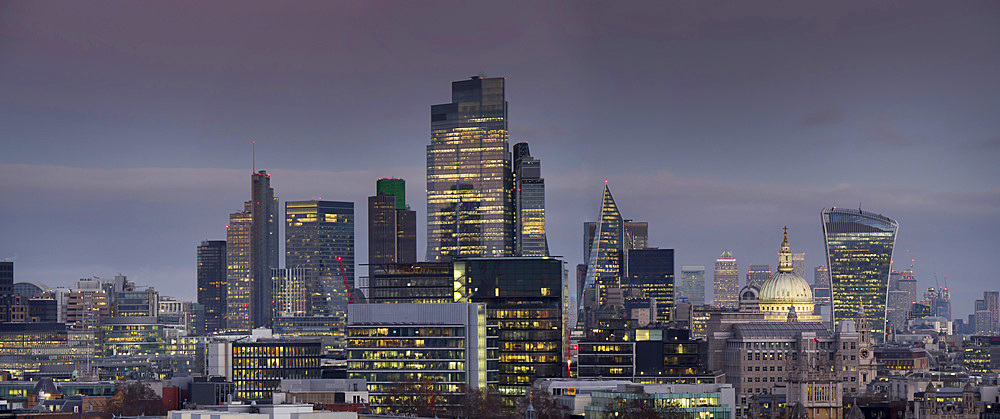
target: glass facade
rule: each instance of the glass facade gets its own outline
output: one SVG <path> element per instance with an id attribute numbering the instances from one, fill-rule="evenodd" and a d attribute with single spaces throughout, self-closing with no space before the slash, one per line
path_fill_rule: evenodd
<path id="1" fill-rule="evenodd" d="M 230 214 L 230 220 L 227 226 L 226 265 L 227 284 L 226 297 L 226 330 L 252 330 L 250 310 L 252 286 L 252 280 L 250 258 L 250 236 L 252 216 L 248 208 L 241 212 Z"/>
<path id="2" fill-rule="evenodd" d="M 163 353 L 165 349 L 165 337 L 163 325 L 156 323 L 156 319 L 149 317 L 134 317 L 130 318 L 118 318 L 110 319 L 100 326 L 101 353 L 106 356 L 131 355 L 154 355 Z"/>
<path id="3" fill-rule="evenodd" d="M 739 285 L 737 261 L 729 251 L 725 250 L 716 261 L 713 280 L 714 286 L 713 304 L 717 306 L 731 308 L 737 307 L 738 301 L 737 297 Z"/>
<path id="4" fill-rule="evenodd" d="M 372 303 L 445 303 L 456 302 L 452 264 L 439 262 L 421 262 L 410 264 L 392 264 L 382 265 L 373 270 L 369 279 L 368 301 Z"/>
<path id="5" fill-rule="evenodd" d="M 531 156 L 527 142 L 522 142 L 514 145 L 514 180 L 515 238 L 516 255 L 521 256 L 548 256 L 548 251 L 545 227 L 545 185 L 540 173 L 541 161 Z"/>
<path id="6" fill-rule="evenodd" d="M 686 265 L 681 267 L 681 287 L 679 287 L 676 301 L 686 301 L 695 306 L 705 305 L 705 266 L 690 266 Z"/>
<path id="7" fill-rule="evenodd" d="M 340 269 L 341 261 L 348 281 L 355 288 L 355 229 L 354 202 L 312 201 L 287 201 L 285 205 L 286 227 L 286 267 L 291 268 L 305 268 L 310 271 L 305 284 L 307 302 L 306 311 L 308 315 L 346 316 L 347 293 Z"/>
<path id="8" fill-rule="evenodd" d="M 508 142 L 507 119 L 507 103 L 505 99 L 505 78 L 473 78 L 469 80 L 452 82 L 452 103 L 431 106 L 431 143 L 427 147 L 427 261 L 447 261 L 457 257 L 500 257 L 513 255 L 513 224 L 511 159 Z"/>
<path id="9" fill-rule="evenodd" d="M 401 210 L 407 209 L 407 206 L 405 198 L 405 180 L 396 178 L 382 178 L 377 180 L 376 187 L 376 194 L 393 196 L 395 199 L 394 209 Z"/>
<path id="10" fill-rule="evenodd" d="M 321 341 L 232 342 L 232 366 L 233 382 L 236 390 L 235 399 L 243 401 L 271 401 L 274 390 L 278 389 L 282 379 L 321 379 L 321 370 L 320 361 L 322 349 Z"/>
<path id="11" fill-rule="evenodd" d="M 606 305 L 608 289 L 620 287 L 623 273 L 623 261 L 624 222 L 608 186 L 605 184 L 601 214 L 601 220 L 596 229 L 589 256 L 585 287 L 593 287 L 597 289 L 596 297 L 598 306 Z"/>
<path id="12" fill-rule="evenodd" d="M 653 249 L 647 248 L 645 249 L 636 249 L 628 251 L 628 279 L 626 287 L 639 289 L 647 298 L 653 298 L 656 302 L 656 315 L 655 321 L 662 322 L 670 321 L 671 310 L 674 305 L 674 249 Z"/>
<path id="13" fill-rule="evenodd" d="M 272 275 L 274 302 L 274 318 L 284 317 L 307 316 L 308 301 L 307 282 L 310 272 L 309 268 L 290 268 L 288 269 L 272 269 Z"/>
<path id="14" fill-rule="evenodd" d="M 566 332 L 563 328 L 562 297 L 562 263 L 559 259 L 518 257 L 514 258 L 477 258 L 455 261 L 456 298 L 467 294 L 470 302 L 485 302 L 488 340 L 487 347 L 496 354 L 487 354 L 488 359 L 498 359 L 495 379 L 487 377 L 488 383 L 496 382 L 496 390 L 509 401 L 524 396 L 536 378 L 562 377 L 565 369 L 564 365 Z"/>
<path id="15" fill-rule="evenodd" d="M 202 330 L 196 332 L 202 334 L 214 333 L 225 329 L 226 299 L 227 286 L 226 273 L 226 241 L 202 241 L 197 250 L 197 283 L 198 289 L 197 300 L 204 308 L 204 326 Z"/>
<path id="16" fill-rule="evenodd" d="M 898 223 L 884 216 L 859 210 L 837 208 L 823 209 L 821 214 L 832 289 L 834 324 L 840 320 L 854 319 L 863 305 L 875 341 L 884 341 L 888 284 L 894 244 L 898 228 Z"/>

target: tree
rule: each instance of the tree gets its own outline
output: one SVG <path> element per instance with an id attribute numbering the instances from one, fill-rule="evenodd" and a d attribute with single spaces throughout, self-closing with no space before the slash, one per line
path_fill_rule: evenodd
<path id="1" fill-rule="evenodd" d="M 161 397 L 157 395 L 147 383 L 139 382 L 121 382 L 117 385 L 115 395 L 110 400 L 106 406 L 104 412 L 103 417 L 107 419 L 117 416 L 164 416 L 167 412 Z"/>
<path id="2" fill-rule="evenodd" d="M 510 407 L 505 405 L 498 393 L 485 389 L 479 389 L 468 389 L 462 399 L 461 411 L 459 413 L 461 417 L 472 419 L 517 418 L 516 413 Z"/>
<path id="3" fill-rule="evenodd" d="M 570 414 L 570 410 L 561 404 L 548 392 L 544 390 L 532 388 L 529 393 L 531 405 L 535 412 L 538 419 L 561 419 L 568 418 Z M 523 412 L 527 407 L 529 397 L 525 397 L 522 401 L 518 411 Z"/>
<path id="4" fill-rule="evenodd" d="M 419 378 L 411 377 L 396 383 L 389 394 L 392 400 L 393 408 L 397 414 L 410 414 L 420 416 L 432 417 L 441 412 L 447 402 L 446 398 L 432 380 L 428 378 Z"/>

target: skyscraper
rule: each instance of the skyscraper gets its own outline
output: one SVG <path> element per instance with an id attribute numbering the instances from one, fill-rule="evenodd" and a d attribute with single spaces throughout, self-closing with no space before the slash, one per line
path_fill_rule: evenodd
<path id="1" fill-rule="evenodd" d="M 540 170 L 541 162 L 530 155 L 528 143 L 522 142 L 514 145 L 513 175 L 514 183 L 513 189 L 515 218 L 515 253 L 519 256 L 548 256 L 548 251 L 545 226 L 545 191 L 544 180 L 541 176 Z"/>
<path id="2" fill-rule="evenodd" d="M 976 310 L 977 324 L 977 333 L 985 335 L 996 336 L 1000 335 L 1000 291 L 984 291 L 982 310 Z"/>
<path id="3" fill-rule="evenodd" d="M 270 175 L 263 169 L 251 175 L 251 200 L 244 203 L 244 211 L 230 215 L 230 223 L 227 229 L 227 327 L 232 330 L 248 330 L 253 328 L 269 326 L 272 318 L 273 308 L 271 269 L 278 267 L 278 224 L 278 199 L 270 185 Z"/>
<path id="4" fill-rule="evenodd" d="M 829 287 L 830 283 L 829 270 L 825 265 L 821 265 L 814 268 L 814 281 L 813 283 L 814 287 Z"/>
<path id="5" fill-rule="evenodd" d="M 771 265 L 767 264 L 756 265 L 752 264 L 748 266 L 747 281 L 747 285 L 757 287 L 759 289 L 767 279 L 769 279 L 772 273 L 771 269 Z"/>
<path id="6" fill-rule="evenodd" d="M 620 288 L 623 274 L 623 261 L 624 222 L 608 186 L 605 184 L 601 214 L 601 221 L 596 226 L 594 238 L 589 252 L 587 273 L 585 287 L 595 287 L 598 306 L 603 306 L 607 301 L 608 290 L 612 288 Z"/>
<path id="7" fill-rule="evenodd" d="M 508 142 L 507 119 L 507 103 L 505 99 L 505 78 L 473 78 L 452 83 L 452 103 L 431 106 L 431 141 L 427 148 L 427 261 L 447 261 L 457 257 L 500 257 L 513 255 L 513 222 L 511 157 Z"/>
<path id="8" fill-rule="evenodd" d="M 355 260 L 354 202 L 310 200 L 308 201 L 287 201 L 285 205 L 286 221 L 286 267 L 290 269 L 305 268 L 309 270 L 306 282 L 308 303 L 306 309 L 308 314 L 314 316 L 325 315 L 346 316 L 347 291 L 345 287 L 343 277 L 347 278 L 348 283 L 354 288 Z"/>
<path id="9" fill-rule="evenodd" d="M 368 198 L 369 245 L 368 249 L 369 253 L 368 262 L 370 271 L 382 264 L 416 263 L 416 212 L 410 209 L 405 202 L 405 181 L 401 179 L 388 179 L 384 178 L 378 180 L 376 184 L 376 195 Z"/>
<path id="10" fill-rule="evenodd" d="M 880 342 L 884 340 L 885 323 L 888 283 L 894 244 L 898 228 L 897 222 L 879 214 L 858 210 L 833 207 L 821 211 L 827 259 L 832 283 L 834 314 L 834 325 L 840 320 L 853 319 L 863 306 L 875 340 Z"/>
<path id="11" fill-rule="evenodd" d="M 724 307 L 737 307 L 738 303 L 737 294 L 739 289 L 738 274 L 738 270 L 736 258 L 726 249 L 716 261 L 713 280 L 714 286 L 714 305 Z"/>
<path id="12" fill-rule="evenodd" d="M 0 261 L 0 296 L 12 295 L 13 291 L 14 275 L 13 262 L 9 261 Z"/>
<path id="13" fill-rule="evenodd" d="M 204 307 L 204 330 L 197 331 L 202 334 L 214 333 L 225 329 L 227 296 L 226 241 L 219 240 L 217 241 L 202 241 L 197 248 L 197 285 L 198 289 L 197 302 Z"/>
<path id="14" fill-rule="evenodd" d="M 792 256 L 793 273 L 800 277 L 805 278 L 805 253 L 793 253 Z"/>
<path id="15" fill-rule="evenodd" d="M 627 287 L 641 290 L 645 296 L 656 300 L 656 310 L 655 321 L 666 322 L 671 320 L 671 310 L 674 305 L 674 249 L 668 249 L 647 248 L 629 250 Z"/>
<path id="16" fill-rule="evenodd" d="M 682 265 L 681 270 L 681 282 L 680 293 L 676 296 L 676 301 L 681 301 L 685 299 L 691 304 L 695 306 L 705 305 L 705 266 Z"/>

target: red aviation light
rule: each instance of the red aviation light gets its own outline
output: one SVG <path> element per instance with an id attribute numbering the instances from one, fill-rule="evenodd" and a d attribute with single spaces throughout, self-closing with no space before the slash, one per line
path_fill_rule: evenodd
<path id="1" fill-rule="evenodd" d="M 342 257 L 340 256 L 338 256 L 337 259 L 338 261 L 342 261 Z"/>

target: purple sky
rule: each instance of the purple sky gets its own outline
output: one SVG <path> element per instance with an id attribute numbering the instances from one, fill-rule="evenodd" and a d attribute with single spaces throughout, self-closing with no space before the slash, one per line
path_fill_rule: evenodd
<path id="1" fill-rule="evenodd" d="M 676 263 L 708 266 L 727 247 L 738 258 L 742 275 L 749 263 L 776 264 L 782 226 L 788 224 L 792 251 L 805 251 L 808 268 L 824 262 L 819 212 L 824 206 L 858 206 L 898 220 L 897 267 L 914 258 L 921 287 L 933 285 L 933 273 L 949 276 L 955 316 L 965 316 L 984 289 L 1000 289 L 1000 276 L 991 261 L 1000 251 L 1000 4 L 993 2 L 774 2 L 764 11 L 757 4 L 720 2 L 637 3 L 445 2 L 0 2 L 0 258 L 16 258 L 16 279 L 69 287 L 76 278 L 122 274 L 182 299 L 195 296 L 195 246 L 204 239 L 223 239 L 227 216 L 249 198 L 249 140 L 257 140 L 257 168 L 268 169 L 280 200 L 324 199 L 356 202 L 357 260 L 366 261 L 366 200 L 379 176 L 407 178 L 409 202 L 423 221 L 425 145 L 429 142 L 429 106 L 450 100 L 449 82 L 478 74 L 507 77 L 511 142 L 528 141 L 547 178 L 549 247 L 572 266 L 582 261 L 582 222 L 598 217 L 604 178 L 608 180 L 624 217 L 650 222 L 650 245 L 676 249 Z M 424 253 L 424 224 L 420 221 L 420 256 Z"/>

